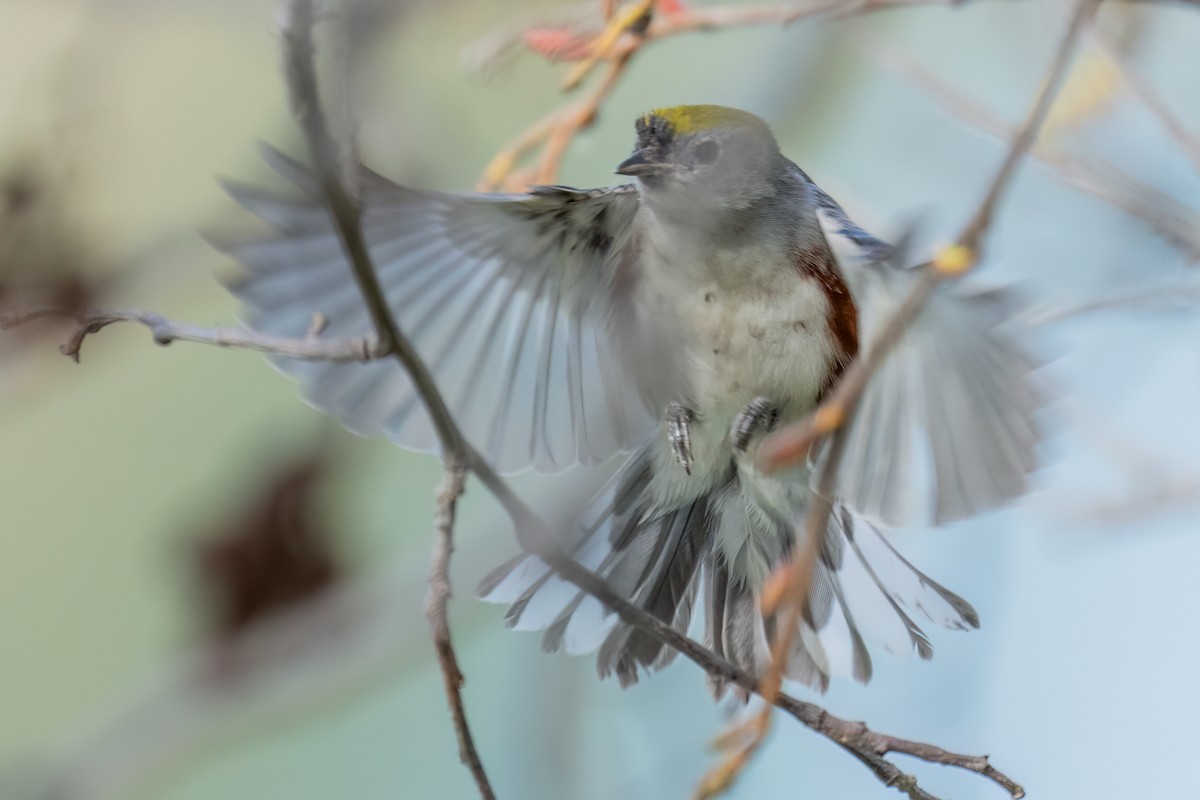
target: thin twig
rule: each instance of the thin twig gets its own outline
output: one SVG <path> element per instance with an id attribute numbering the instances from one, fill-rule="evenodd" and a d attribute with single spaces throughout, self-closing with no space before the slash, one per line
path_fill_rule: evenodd
<path id="1" fill-rule="evenodd" d="M 562 155 L 576 135 L 591 124 L 603 103 L 616 87 L 633 55 L 652 42 L 691 32 L 708 32 L 739 27 L 770 26 L 786 27 L 804 19 L 841 19 L 881 11 L 920 6 L 947 6 L 960 4 L 961 0 L 817 0 L 807 3 L 763 6 L 741 6 L 688 8 L 669 14 L 655 14 L 644 31 L 630 33 L 631 20 L 618 17 L 596 37 L 592 51 L 574 66 L 566 82 L 568 87 L 575 86 L 598 61 L 610 61 L 610 69 L 590 95 L 582 101 L 569 101 L 530 125 L 494 156 L 485 169 L 477 187 L 481 191 L 493 191 L 499 188 L 518 190 L 524 188 L 520 183 L 552 183 L 556 178 Z M 540 147 L 537 165 L 532 172 L 517 171 L 523 160 Z M 638 19 L 652 6 L 640 1 L 631 7 Z M 623 32 L 623 36 L 613 37 L 613 31 Z"/>
<path id="2" fill-rule="evenodd" d="M 957 278 L 972 268 L 979 258 L 998 203 L 1011 183 L 1017 167 L 1034 142 L 1066 73 L 1070 58 L 1086 21 L 1094 14 L 1100 0 L 1080 0 L 1057 49 L 1038 96 L 978 207 L 965 226 L 956 243 L 945 249 L 930 263 L 921 268 L 913 287 L 893 315 L 883 326 L 866 351 L 849 366 L 827 398 L 811 415 L 773 433 L 763 441 L 759 451 L 759 466 L 766 471 L 774 471 L 802 463 L 815 439 L 842 426 L 872 376 L 918 316 L 941 281 Z"/>
<path id="3" fill-rule="evenodd" d="M 772 664 L 760 691 L 770 701 L 781 685 L 790 649 L 807 599 L 812 575 L 831 516 L 833 479 L 839 467 L 846 431 L 865 387 L 894 344 L 918 316 L 939 282 L 968 270 L 976 262 L 998 206 L 1023 156 L 1031 147 L 1055 97 L 1085 22 L 1093 15 L 1099 0 L 1081 0 L 1048 70 L 1042 89 L 981 202 L 948 256 L 925 267 L 909 295 L 885 325 L 863 358 L 857 359 L 839 381 L 830 398 L 808 418 L 768 438 L 759 452 L 764 467 L 775 469 L 802 461 L 817 436 L 832 434 L 827 458 L 822 470 L 806 522 L 806 539 L 798 555 L 786 566 L 781 580 L 786 588 L 773 594 L 787 603 L 772 654 Z M 724 760 L 701 787 L 702 797 L 727 789 L 760 745 L 769 729 L 769 705 L 748 727 L 749 739 Z M 928 796 L 910 776 L 900 776 L 890 783 L 916 799 Z M 1016 798 L 1024 791 L 1009 789 Z"/>
<path id="4" fill-rule="evenodd" d="M 70 318 L 75 320 L 76 326 L 65 343 L 60 346 L 60 352 L 78 362 L 84 338 L 112 324 L 122 322 L 134 322 L 149 329 L 156 344 L 166 346 L 178 340 L 234 349 L 244 349 L 291 358 L 332 362 L 365 362 L 386 356 L 374 335 L 368 334 L 341 340 L 325 341 L 314 336 L 298 339 L 267 335 L 243 328 L 206 328 L 173 321 L 157 313 L 139 309 L 77 310 L 54 306 L 38 306 L 0 312 L 0 331 L 33 323 L 41 319 Z"/>
<path id="5" fill-rule="evenodd" d="M 361 206 L 347 190 L 342 177 L 337 146 L 330 134 L 321 105 L 315 67 L 312 28 L 314 20 L 312 0 L 290 0 L 283 26 L 284 69 L 292 108 L 304 131 L 313 165 L 322 189 L 322 197 L 329 211 L 383 348 L 398 359 L 422 398 L 446 455 L 465 460 L 468 453 L 467 446 L 444 401 L 434 389 L 433 378 L 412 344 L 401 331 L 392 314 L 379 282 L 361 227 Z"/>
<path id="6" fill-rule="evenodd" d="M 1194 310 L 1200 307 L 1200 284 L 1193 282 L 1176 284 L 1113 294 L 1065 305 L 1047 306 L 1030 311 L 1025 318 L 1026 324 L 1035 325 L 1053 324 L 1069 318 L 1090 314 L 1100 311 L 1136 309 L 1167 311 Z"/>
<path id="7" fill-rule="evenodd" d="M 1200 260 L 1200 220 L 1195 212 L 1170 197 L 1110 165 L 1072 155 L 1039 142 L 1034 145 L 1029 155 L 1069 185 L 1094 196 L 1141 220 L 1194 260 Z M 922 88 L 949 113 L 965 124 L 983 133 L 1006 140 L 1006 145 L 1010 145 L 1014 134 L 1007 126 L 969 97 L 959 93 L 911 58 L 877 40 L 863 36 L 870 43 L 869 52 Z"/>
<path id="8" fill-rule="evenodd" d="M 1095 12 L 1100 0 L 1079 0 L 1066 33 L 1061 41 L 1038 96 L 979 207 L 958 239 L 958 245 L 971 251 L 971 261 L 976 260 L 985 236 L 990 229 L 994 214 L 1000 200 L 1011 185 L 1011 180 L 1019 164 L 1032 147 L 1064 79 L 1076 45 L 1085 25 Z"/>
<path id="9" fill-rule="evenodd" d="M 476 750 L 463 707 L 461 688 L 463 677 L 452 646 L 445 606 L 449 595 L 448 574 L 454 502 L 461 490 L 465 464 L 477 470 L 492 471 L 470 448 L 439 391 L 430 372 L 396 322 L 381 286 L 361 226 L 362 211 L 357 198 L 350 194 L 344 181 L 337 146 L 330 134 L 321 105 L 315 65 L 313 35 L 313 0 L 290 0 L 285 17 L 283 43 L 285 71 L 292 108 L 304 130 L 314 168 L 322 187 L 322 195 L 345 251 L 382 347 L 397 358 L 420 396 L 441 444 L 449 483 L 439 505 L 439 544 L 435 544 L 430 587 L 429 616 L 462 759 L 471 771 L 483 800 L 494 800 L 494 794 Z"/>
<path id="10" fill-rule="evenodd" d="M 1187 155 L 1197 169 L 1200 169 L 1200 137 L 1188 130 L 1155 89 L 1140 73 L 1130 66 L 1127 59 L 1109 37 L 1092 24 L 1089 29 L 1090 39 L 1110 60 L 1117 68 L 1122 78 L 1131 91 L 1160 121 L 1169 134 Z"/>
<path id="11" fill-rule="evenodd" d="M 563 83 L 563 89 L 568 90 L 575 88 L 590 72 L 597 62 L 615 52 L 615 46 L 626 33 L 644 26 L 653 17 L 653 10 L 657 0 L 634 0 L 631 4 L 616 14 L 608 14 L 608 8 L 604 8 L 606 27 L 592 42 L 589 54 L 575 64 Z M 627 60 L 629 54 L 624 55 Z"/>
<path id="12" fill-rule="evenodd" d="M 615 88 L 637 48 L 626 48 L 614 58 L 603 78 L 586 97 L 556 109 L 530 126 L 496 154 L 488 164 L 476 188 L 480 191 L 493 191 L 500 188 L 519 190 L 526 188 L 519 183 L 533 183 L 548 184 L 554 181 L 560 168 L 562 159 L 575 136 L 593 123 L 601 106 Z M 531 180 L 514 182 L 513 178 L 521 175 L 515 169 L 526 156 L 540 146 L 542 150 L 537 164 L 530 176 Z"/>
<path id="13" fill-rule="evenodd" d="M 448 462 L 442 484 L 438 489 L 436 507 L 436 521 L 437 533 L 430 561 L 425 611 L 431 629 L 436 654 L 440 664 L 445 688 L 458 743 L 460 760 L 472 773 L 483 800 L 494 800 L 495 795 L 476 749 L 467 721 L 462 695 L 464 681 L 451 640 L 447 607 L 452 592 L 449 574 L 449 565 L 453 550 L 453 535 L 457 501 L 463 491 L 466 473 L 462 465 Z"/>

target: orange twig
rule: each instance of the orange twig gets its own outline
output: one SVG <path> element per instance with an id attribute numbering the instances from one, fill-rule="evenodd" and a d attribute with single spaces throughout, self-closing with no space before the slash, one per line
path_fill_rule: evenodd
<path id="1" fill-rule="evenodd" d="M 568 74 L 563 83 L 564 90 L 571 90 L 583 81 L 599 61 L 607 57 L 626 33 L 644 26 L 651 17 L 656 0 L 638 0 L 621 13 L 609 20 L 604 30 L 595 38 L 588 55 L 576 64 Z"/>
<path id="2" fill-rule="evenodd" d="M 883 10 L 932 5 L 953 5 L 959 0 L 822 0 L 790 5 L 713 7 L 693 9 L 670 5 L 668 13 L 659 13 L 651 18 L 645 30 L 635 33 L 654 7 L 652 0 L 639 0 L 625 13 L 615 15 L 605 29 L 596 36 L 588 54 L 575 64 L 564 83 L 566 89 L 574 88 L 602 60 L 612 65 L 594 92 L 582 101 L 566 103 L 530 125 L 492 158 L 477 185 L 479 191 L 520 190 L 526 188 L 525 173 L 517 173 L 523 162 L 538 148 L 542 149 L 533 173 L 536 182 L 553 183 L 564 155 L 576 135 L 591 124 L 602 105 L 615 88 L 632 56 L 649 43 L 684 33 L 766 25 L 786 26 L 807 18 L 839 19 Z M 607 13 L 610 5 L 606 3 L 601 12 Z"/>
<path id="3" fill-rule="evenodd" d="M 587 97 L 552 111 L 525 130 L 490 161 L 477 187 L 478 191 L 495 191 L 501 189 L 519 192 L 531 183 L 542 184 L 553 183 L 559 171 L 562 160 L 575 136 L 593 123 L 601 106 L 614 89 L 637 47 L 627 47 L 610 66 L 603 79 Z M 531 173 L 517 170 L 523 159 L 539 146 L 543 148 Z"/>

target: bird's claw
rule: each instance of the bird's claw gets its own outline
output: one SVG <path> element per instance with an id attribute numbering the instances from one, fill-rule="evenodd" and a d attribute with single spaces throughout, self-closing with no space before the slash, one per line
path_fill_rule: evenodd
<path id="1" fill-rule="evenodd" d="M 671 402 L 666 409 L 665 415 L 668 438 L 676 460 L 684 469 L 687 475 L 691 475 L 691 466 L 693 462 L 690 433 L 690 425 L 694 417 L 693 413 L 679 402 Z"/>
<path id="2" fill-rule="evenodd" d="M 780 410 L 770 401 L 764 397 L 756 397 L 747 404 L 734 420 L 730 432 L 730 440 L 735 450 L 739 452 L 745 452 L 755 433 L 760 430 L 767 432 L 774 428 L 778 420 Z"/>

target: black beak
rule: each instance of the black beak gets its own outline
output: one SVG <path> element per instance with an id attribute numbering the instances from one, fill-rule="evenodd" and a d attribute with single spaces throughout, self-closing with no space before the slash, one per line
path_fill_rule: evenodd
<path id="1" fill-rule="evenodd" d="M 626 160 L 619 164 L 615 170 L 616 174 L 631 176 L 646 176 L 662 174 L 669 170 L 669 165 L 653 160 L 646 148 L 635 150 Z"/>

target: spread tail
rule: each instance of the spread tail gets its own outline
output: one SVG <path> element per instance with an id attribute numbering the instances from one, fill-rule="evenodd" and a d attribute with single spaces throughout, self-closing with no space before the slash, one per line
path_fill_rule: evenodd
<path id="1" fill-rule="evenodd" d="M 768 637 L 779 618 L 763 616 L 759 602 L 763 570 L 748 567 L 761 560 L 768 571 L 787 556 L 797 520 L 783 521 L 750 499 L 758 493 L 743 492 L 735 475 L 722 489 L 663 509 L 647 494 L 654 464 L 649 447 L 642 447 L 599 495 L 569 550 L 574 558 L 603 577 L 616 592 L 681 632 L 688 633 L 698 597 L 702 596 L 705 645 L 750 674 L 761 675 L 769 663 Z M 867 640 L 894 654 L 931 658 L 932 647 L 916 618 L 953 630 L 979 627 L 976 613 L 966 601 L 927 577 L 902 557 L 875 528 L 838 506 L 833 515 L 814 575 L 807 609 L 788 664 L 787 676 L 824 692 L 832 676 L 848 675 L 865 683 L 873 673 Z M 598 601 L 562 579 L 536 556 L 520 556 L 496 568 L 477 589 L 484 600 L 510 605 L 504 619 L 510 628 L 543 631 L 543 649 L 583 655 L 597 650 L 597 669 L 602 678 L 614 673 L 623 687 L 637 682 L 642 671 L 653 672 L 670 663 L 676 652 L 619 620 Z M 742 542 L 740 549 L 730 547 L 730 539 Z M 713 690 L 720 695 L 726 687 L 717 683 Z"/>

